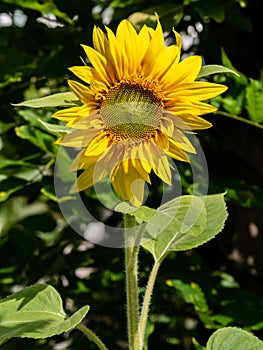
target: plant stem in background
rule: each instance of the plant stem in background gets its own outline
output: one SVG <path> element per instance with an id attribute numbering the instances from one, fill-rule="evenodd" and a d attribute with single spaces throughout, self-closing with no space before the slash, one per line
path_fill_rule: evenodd
<path id="1" fill-rule="evenodd" d="M 239 121 L 253 126 L 258 128 L 263 129 L 263 125 L 248 119 L 243 118 L 233 114 L 222 111 L 217 111 L 216 114 L 217 114 L 231 118 Z"/>

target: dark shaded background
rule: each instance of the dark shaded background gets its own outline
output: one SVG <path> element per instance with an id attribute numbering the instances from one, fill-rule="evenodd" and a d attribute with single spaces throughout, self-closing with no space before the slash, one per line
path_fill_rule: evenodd
<path id="1" fill-rule="evenodd" d="M 206 64 L 226 64 L 227 58 L 241 74 L 239 78 L 230 75 L 215 77 L 215 81 L 223 81 L 230 87 L 224 97 L 213 100 L 221 110 L 259 123 L 263 123 L 262 78 L 262 27 L 260 1 L 250 0 L 151 1 L 130 0 L 124 1 L 93 1 L 77 0 L 43 1 L 1 0 L 0 5 L 0 14 L 9 15 L 13 22 L 9 26 L 0 25 L 0 138 L 1 142 L 0 177 L 0 298 L 4 297 L 24 286 L 40 282 L 50 283 L 58 289 L 65 302 L 65 309 L 70 313 L 85 304 L 91 304 L 91 310 L 85 322 L 101 336 L 110 349 L 127 349 L 126 337 L 123 256 L 122 250 L 94 246 L 84 241 L 64 222 L 54 196 L 52 160 L 56 157 L 57 147 L 53 144 L 56 138 L 41 127 L 38 118 L 50 122 L 50 116 L 54 110 L 32 110 L 13 108 L 10 103 L 67 90 L 66 79 L 72 76 L 66 67 L 82 64 L 78 56 L 83 56 L 80 43 L 91 44 L 93 24 L 102 26 L 106 8 L 113 10 L 110 28 L 115 29 L 120 20 L 130 16 L 139 28 L 141 19 L 149 25 L 155 26 L 153 12 L 157 11 L 164 29 L 169 32 L 173 25 L 178 31 L 189 35 L 189 27 L 197 28 L 197 22 L 204 28 L 184 54 L 198 54 L 203 56 Z M 262 129 L 241 122 L 219 114 L 207 117 L 214 125 L 212 129 L 198 133 L 207 158 L 210 180 L 210 194 L 227 191 L 226 198 L 229 210 L 229 217 L 224 231 L 213 240 L 196 250 L 170 255 L 160 272 L 152 303 L 151 328 L 152 333 L 149 338 L 149 349 L 194 349 L 190 337 L 195 337 L 203 346 L 214 330 L 208 329 L 193 305 L 185 303 L 183 293 L 166 286 L 165 280 L 176 278 L 188 283 L 195 281 L 202 288 L 210 311 L 209 317 L 217 326 L 232 325 L 243 327 L 254 332 L 262 339 L 263 275 L 262 235 L 263 223 L 263 204 Z M 0 349 L 65 349 L 77 350 L 85 348 L 96 349 L 76 331 L 42 341 L 14 339 L 3 345 Z M 152 261 L 144 251 L 141 256 L 141 287 L 146 281 Z M 96 209 L 98 218 L 104 213 L 92 190 L 86 193 L 87 205 Z M 56 14 L 54 22 L 64 25 L 53 28 L 37 21 L 47 13 Z M 191 178 L 187 174 L 187 165 L 177 165 L 181 168 L 185 193 L 191 193 Z M 13 18 L 18 9 L 28 18 L 24 26 L 19 27 Z M 119 223 L 121 217 L 112 213 L 108 219 L 108 223 Z M 91 12 L 99 4 L 98 13 Z"/>

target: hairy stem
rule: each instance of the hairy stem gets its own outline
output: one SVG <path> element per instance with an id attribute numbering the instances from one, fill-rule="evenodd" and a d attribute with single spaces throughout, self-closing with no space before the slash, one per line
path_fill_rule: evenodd
<path id="1" fill-rule="evenodd" d="M 106 346 L 104 344 L 93 331 L 86 327 L 82 324 L 81 323 L 77 325 L 76 328 L 86 335 L 89 339 L 97 345 L 100 350 L 108 350 Z"/>
<path id="2" fill-rule="evenodd" d="M 140 240 L 143 230 L 139 230 L 137 234 L 135 217 L 126 213 L 124 216 L 125 238 L 125 261 L 126 283 L 127 316 L 128 337 L 129 345 L 129 350 L 141 350 L 140 340 L 141 338 L 139 332 L 139 306 L 138 283 L 138 260 L 139 244 Z"/>
<path id="3" fill-rule="evenodd" d="M 146 328 L 148 316 L 151 300 L 151 298 L 153 290 L 157 275 L 158 271 L 163 260 L 164 259 L 160 260 L 156 260 L 154 264 L 149 277 L 145 293 L 142 307 L 141 312 L 139 324 L 139 328 L 141 337 L 141 341 L 142 345 L 144 343 L 144 339 Z"/>

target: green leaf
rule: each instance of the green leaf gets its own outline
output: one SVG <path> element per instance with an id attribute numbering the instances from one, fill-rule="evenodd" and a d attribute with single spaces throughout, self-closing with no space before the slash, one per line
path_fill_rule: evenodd
<path id="1" fill-rule="evenodd" d="M 5 201 L 14 193 L 24 188 L 27 183 L 27 182 L 21 179 L 18 179 L 4 175 L 1 175 L 0 182 L 0 203 Z"/>
<path id="2" fill-rule="evenodd" d="M 171 250 L 176 251 L 191 249 L 201 245 L 211 239 L 222 230 L 227 216 L 226 206 L 224 201 L 223 194 L 207 196 L 205 199 L 193 196 L 185 196 L 177 198 L 167 203 L 159 208 L 156 213 L 148 222 L 146 229 L 148 233 L 147 237 L 145 236 L 142 242 L 142 246 L 151 252 L 155 260 L 160 259 Z M 133 214 L 136 218 L 138 213 Z"/>
<path id="3" fill-rule="evenodd" d="M 245 108 L 247 109 L 250 119 L 254 121 L 259 123 L 263 122 L 263 90 L 260 82 L 253 79 L 250 79 L 250 83 L 246 88 L 246 101 Z"/>
<path id="4" fill-rule="evenodd" d="M 55 135 L 59 134 L 63 134 L 71 132 L 70 128 L 66 127 L 66 126 L 54 124 L 48 123 L 39 118 L 38 120 L 44 127 L 47 130 L 51 133 Z"/>
<path id="5" fill-rule="evenodd" d="M 28 162 L 26 162 L 22 160 L 3 159 L 1 159 L 1 160 L 0 165 L 0 169 L 8 168 L 11 167 L 11 168 L 16 167 L 20 167 L 33 168 L 33 170 L 36 166 L 35 165 Z"/>
<path id="6" fill-rule="evenodd" d="M 49 0 L 42 3 L 36 0 L 31 0 L 27 1 L 23 0 L 2 0 L 2 2 L 3 2 L 11 4 L 15 4 L 16 6 L 20 6 L 23 8 L 31 9 L 39 12 L 42 14 L 53 14 L 57 17 L 71 24 L 75 23 L 70 19 L 66 13 L 60 11 L 54 3 L 53 1 Z"/>
<path id="7" fill-rule="evenodd" d="M 41 98 L 24 101 L 20 103 L 16 104 L 12 104 L 13 106 L 24 107 L 38 108 L 51 107 L 72 107 L 77 106 L 79 105 L 79 101 L 75 94 L 71 92 L 67 92 L 63 93 L 59 93 L 47 96 Z"/>
<path id="8" fill-rule="evenodd" d="M 54 288 L 48 285 L 39 285 L 27 287 L 21 291 L 10 296 L 0 301 L 0 344 L 1 344 L 14 337 L 25 337 L 38 339 L 50 337 L 67 331 L 79 324 L 86 315 L 89 309 L 89 306 L 84 306 L 69 318 L 67 318 L 62 306 L 62 301 L 60 296 Z"/>
<path id="9" fill-rule="evenodd" d="M 237 76 L 239 76 L 239 75 L 236 70 L 231 69 L 220 65 L 204 65 L 206 66 L 202 66 L 197 78 L 198 79 L 203 77 L 206 76 L 213 74 L 222 73 L 231 73 Z"/>
<path id="10" fill-rule="evenodd" d="M 263 350 L 263 342 L 261 341 L 255 336 L 248 332 L 238 328 L 234 327 L 227 327 L 217 330 L 209 339 L 207 345 L 206 350 L 235 350 L 233 349 L 240 350 Z"/>
<path id="11" fill-rule="evenodd" d="M 224 21 L 225 17 L 225 9 L 223 3 L 219 0 L 215 0 L 212 2 L 208 0 L 205 0 L 201 1 L 195 1 L 193 5 L 203 19 L 213 18 L 216 22 L 220 23 Z"/>
<path id="12" fill-rule="evenodd" d="M 194 337 L 192 340 L 193 344 L 194 345 L 196 350 L 206 350 L 205 347 L 201 346 Z"/>
<path id="13" fill-rule="evenodd" d="M 35 128 L 28 125 L 24 125 L 22 126 L 14 128 L 17 135 L 17 136 L 21 138 L 29 141 L 37 147 L 41 149 L 43 151 L 53 156 L 54 156 L 57 145 L 53 144 L 55 140 L 54 137 L 40 130 Z"/>
<path id="14" fill-rule="evenodd" d="M 135 208 L 127 203 L 122 203 L 114 210 L 134 215 L 138 223 L 147 222 L 146 229 L 147 233 L 143 237 L 141 245 L 151 253 L 156 261 L 161 259 L 170 251 L 177 251 L 191 249 L 201 245 L 211 239 L 222 230 L 227 216 L 226 206 L 224 200 L 224 193 L 217 195 L 211 195 L 204 198 L 193 196 L 184 196 L 176 198 L 159 207 L 157 210 L 143 206 L 139 208 Z"/>
<path id="15" fill-rule="evenodd" d="M 226 54 L 223 48 L 221 50 L 221 55 L 223 66 L 228 68 L 236 72 L 238 74 L 233 76 L 232 76 L 237 83 L 241 85 L 247 85 L 247 78 L 244 74 L 240 72 L 236 69 L 235 69 L 230 60 Z"/>
<path id="16" fill-rule="evenodd" d="M 191 303 L 194 307 L 196 312 L 201 320 L 204 324 L 206 328 L 212 328 L 216 327 L 214 323 L 204 294 L 202 290 L 198 284 L 193 282 L 189 283 L 186 283 L 180 280 L 169 280 L 166 282 L 168 286 L 173 287 L 181 292 L 184 299 L 186 303 Z"/>

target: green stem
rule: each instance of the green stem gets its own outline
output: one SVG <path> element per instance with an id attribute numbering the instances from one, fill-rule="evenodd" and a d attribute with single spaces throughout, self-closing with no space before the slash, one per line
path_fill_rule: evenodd
<path id="1" fill-rule="evenodd" d="M 140 344 L 139 323 L 139 306 L 138 283 L 138 262 L 139 244 L 143 230 L 144 229 L 140 229 L 138 234 L 136 228 L 136 221 L 134 216 L 125 213 L 124 217 L 125 239 L 125 261 L 126 283 L 127 314 L 128 339 L 129 343 L 129 350 L 140 350 L 141 348 Z"/>
<path id="2" fill-rule="evenodd" d="M 222 111 L 217 111 L 216 114 L 217 114 L 231 118 L 248 124 L 258 128 L 263 129 L 263 125 L 256 122 L 252 121 L 248 119 L 243 118 L 233 114 Z"/>
<path id="3" fill-rule="evenodd" d="M 76 328 L 82 332 L 93 342 L 97 345 L 100 350 L 108 350 L 106 346 L 104 344 L 97 336 L 94 332 L 80 323 L 74 328 Z"/>
<path id="4" fill-rule="evenodd" d="M 151 271 L 147 285 L 145 293 L 142 307 L 141 312 L 139 324 L 139 328 L 141 337 L 141 341 L 142 345 L 144 343 L 144 339 L 146 328 L 149 310 L 151 299 L 152 294 L 157 275 L 159 269 L 164 257 L 163 258 L 156 261 L 155 262 Z"/>

